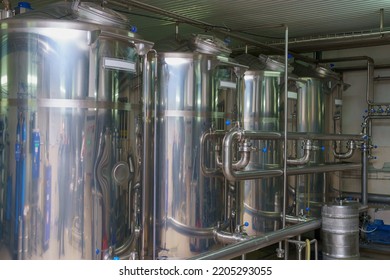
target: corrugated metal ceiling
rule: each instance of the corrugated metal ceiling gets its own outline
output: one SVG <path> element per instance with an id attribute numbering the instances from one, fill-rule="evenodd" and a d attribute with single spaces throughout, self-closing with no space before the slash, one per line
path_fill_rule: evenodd
<path id="1" fill-rule="evenodd" d="M 232 30 L 236 33 L 260 42 L 269 43 L 276 40 L 284 40 L 284 28 L 270 28 L 273 26 L 285 24 L 289 27 L 289 39 L 305 37 L 310 38 L 320 36 L 356 32 L 374 32 L 379 31 L 380 23 L 380 9 L 383 9 L 383 22 L 385 30 L 390 24 L 390 0 L 233 0 L 149 0 L 137 1 L 115 0 L 129 6 L 128 10 L 125 6 L 114 5 L 115 1 L 105 0 L 107 6 L 126 13 L 139 32 L 144 38 L 155 42 L 169 36 L 174 37 L 176 21 L 168 17 L 141 9 L 131 4 L 133 2 L 146 4 L 175 13 L 182 16 L 210 24 L 213 28 L 207 28 L 207 32 L 213 33 L 217 30 Z M 179 33 L 184 36 L 191 33 L 200 33 L 205 31 L 205 27 L 199 28 L 183 23 L 179 23 Z M 50 3 L 59 2 L 56 0 L 39 0 L 30 2 L 34 8 L 39 8 Z M 232 38 L 232 44 L 236 46 L 245 45 L 239 40 Z"/>

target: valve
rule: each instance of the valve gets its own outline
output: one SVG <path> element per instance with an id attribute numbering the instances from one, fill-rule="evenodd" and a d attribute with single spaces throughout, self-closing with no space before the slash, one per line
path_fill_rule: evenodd
<path id="1" fill-rule="evenodd" d="M 245 233 L 245 228 L 249 226 L 249 222 L 243 222 L 245 223 L 241 225 L 237 225 L 235 231 L 235 233 Z"/>

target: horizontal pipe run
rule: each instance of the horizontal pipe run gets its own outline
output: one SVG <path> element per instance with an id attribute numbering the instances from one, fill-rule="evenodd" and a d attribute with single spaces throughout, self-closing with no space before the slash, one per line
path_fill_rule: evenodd
<path id="1" fill-rule="evenodd" d="M 363 135 L 357 134 L 326 134 L 306 133 L 302 133 L 294 132 L 292 133 L 287 133 L 288 140 L 316 140 L 341 141 L 346 140 L 363 141 Z M 258 131 L 242 130 L 242 137 L 249 138 L 255 140 L 276 140 L 284 138 L 284 133 L 278 132 L 268 132 Z"/>
<path id="2" fill-rule="evenodd" d="M 377 203 L 390 204 L 390 195 L 372 194 L 368 194 L 368 202 L 373 203 Z M 356 199 L 361 199 L 361 193 L 347 192 L 342 192 L 342 196 L 345 197 L 350 197 Z"/>
<path id="3" fill-rule="evenodd" d="M 333 58 L 325 59 L 321 59 L 317 62 L 322 63 L 340 62 L 356 61 L 360 61 L 365 60 L 371 63 L 374 63 L 374 61 L 371 57 L 365 56 L 353 56 L 351 57 L 343 57 Z"/>
<path id="4" fill-rule="evenodd" d="M 288 133 L 287 137 L 288 137 L 289 140 L 308 140 L 306 139 L 314 140 L 335 141 L 351 140 L 358 141 L 362 141 L 364 135 L 356 134 L 326 134 L 306 133 L 298 133 L 294 132 L 296 133 Z"/>
<path id="5" fill-rule="evenodd" d="M 361 163 L 341 163 L 337 164 L 325 164 L 310 166 L 289 168 L 287 171 L 287 175 L 298 175 L 316 173 L 324 173 L 329 172 L 342 171 L 360 169 L 361 167 Z"/>
<path id="6" fill-rule="evenodd" d="M 321 227 L 321 219 L 314 219 L 307 222 L 301 223 L 284 228 L 273 232 L 267 233 L 263 236 L 251 238 L 251 239 L 226 246 L 218 250 L 204 253 L 196 256 L 190 259 L 201 260 L 233 259 L 232 258 L 261 249 L 279 242 L 310 231 L 315 230 Z"/>
<path id="7" fill-rule="evenodd" d="M 327 164 L 310 166 L 298 167 L 292 167 L 287 169 L 287 176 L 295 175 L 299 175 L 315 173 L 322 173 L 340 171 L 353 170 L 361 168 L 361 163 L 340 163 L 338 164 Z M 266 169 L 254 170 L 236 171 L 232 170 L 226 174 L 225 173 L 226 178 L 231 181 L 246 180 L 274 177 L 283 176 L 283 170 L 279 169 Z"/>

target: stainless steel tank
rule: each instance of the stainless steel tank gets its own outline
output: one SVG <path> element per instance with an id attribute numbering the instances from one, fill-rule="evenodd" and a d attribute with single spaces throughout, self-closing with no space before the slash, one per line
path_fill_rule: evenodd
<path id="1" fill-rule="evenodd" d="M 103 259 L 126 253 L 131 250 L 129 241 L 140 225 L 138 198 L 145 187 L 143 155 L 151 141 L 143 137 L 147 129 L 144 125 L 147 106 L 142 101 L 148 101 L 147 90 L 144 86 L 147 71 L 142 72 L 144 55 L 153 44 L 141 40 L 129 31 L 129 24 L 126 18 L 115 12 L 94 4 L 76 2 L 73 6 L 65 3 L 51 6 L 44 10 L 27 13 L 22 16 L 0 22 L 1 52 L 0 72 L 1 80 L 0 126 L 2 139 L 1 176 L 1 189 L 4 207 L 3 234 L 0 244 L 1 258 L 28 259 Z"/>
<path id="2" fill-rule="evenodd" d="M 322 227 L 321 231 L 322 239 L 322 250 L 324 259 L 359 259 L 359 212 L 357 204 L 351 204 L 349 205 L 324 205 L 322 208 Z"/>
<path id="3" fill-rule="evenodd" d="M 327 100 L 327 96 L 331 94 L 333 86 L 340 78 L 335 72 L 323 67 L 311 67 L 306 65 L 294 64 L 294 73 L 300 77 L 296 83 L 298 90 L 297 94 L 296 125 L 296 132 L 325 134 L 326 133 L 333 133 L 333 131 L 327 131 L 327 117 L 329 120 L 330 110 Z M 295 179 L 296 212 L 318 217 L 321 215 L 321 207 L 326 201 L 326 173 L 315 173 L 317 174 L 299 175 Z M 325 154 L 329 152 L 326 148 L 324 141 L 314 141 L 310 160 L 308 165 L 316 165 L 325 163 Z M 303 145 L 303 141 L 298 141 L 296 146 L 297 152 L 297 157 L 302 157 L 304 152 L 301 148 Z"/>
<path id="4" fill-rule="evenodd" d="M 225 129 L 225 120 L 237 120 L 237 92 L 239 73 L 242 66 L 234 62 L 226 56 L 225 47 L 217 40 L 208 36 L 196 36 L 192 38 L 190 52 L 163 52 L 158 54 L 158 75 L 156 131 L 156 238 L 155 242 L 156 250 L 155 258 L 162 259 L 187 258 L 223 245 L 215 243 L 213 232 L 218 226 L 227 222 L 230 217 L 228 201 L 229 191 L 223 177 L 206 177 L 202 174 L 200 164 L 200 142 L 202 134 L 213 129 Z M 211 145 L 206 148 L 207 160 L 206 165 L 215 167 L 215 147 Z"/>
<path id="5" fill-rule="evenodd" d="M 283 128 L 282 117 L 282 85 L 285 67 L 283 63 L 275 59 L 265 56 L 255 57 L 248 54 L 244 54 L 235 58 L 238 62 L 249 66 L 249 69 L 245 72 L 244 83 L 242 121 L 242 125 L 244 129 L 260 131 L 275 131 L 279 132 Z M 247 180 L 240 183 L 243 191 L 242 199 L 241 203 L 243 207 L 240 224 L 247 224 L 245 231 L 250 235 L 258 235 L 279 229 L 282 209 L 283 193 L 283 178 L 277 177 L 257 180 Z M 252 141 L 252 146 L 257 149 L 251 153 L 250 162 L 246 169 L 261 169 L 269 167 L 281 167 L 283 153 L 282 152 L 282 146 L 280 141 L 264 140 Z"/>

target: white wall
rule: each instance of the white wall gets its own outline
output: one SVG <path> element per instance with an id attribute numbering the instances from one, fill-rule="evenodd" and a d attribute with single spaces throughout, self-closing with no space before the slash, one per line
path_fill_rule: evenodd
<path id="1" fill-rule="evenodd" d="M 367 108 L 366 95 L 367 71 L 350 71 L 344 73 L 343 78 L 344 82 L 351 85 L 343 94 L 343 109 L 342 113 L 343 121 L 343 133 L 357 134 L 361 132 L 361 124 Z M 373 144 L 379 147 L 372 152 L 377 159 L 370 160 L 370 165 L 378 172 L 370 173 L 369 176 L 368 189 L 369 193 L 390 195 L 390 120 L 384 121 L 373 121 Z M 385 46 L 362 48 L 324 52 L 323 58 L 345 57 L 356 56 L 368 56 L 374 59 L 376 65 L 390 64 L 390 45 Z M 374 93 L 375 101 L 390 103 L 390 81 L 386 81 L 374 82 Z M 343 179 L 342 189 L 345 191 L 352 191 L 361 192 L 360 179 Z M 371 211 L 372 217 L 384 219 L 386 224 L 390 224 L 390 210 L 377 212 Z M 336 67 L 355 66 L 366 66 L 367 61 L 349 62 L 351 63 L 334 63 Z M 375 77 L 379 76 L 383 77 L 386 76 L 390 77 L 390 69 L 377 69 L 374 73 Z M 382 167 L 388 162 L 389 166 L 387 170 Z"/>

